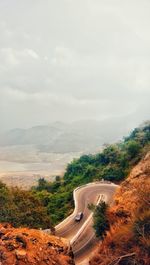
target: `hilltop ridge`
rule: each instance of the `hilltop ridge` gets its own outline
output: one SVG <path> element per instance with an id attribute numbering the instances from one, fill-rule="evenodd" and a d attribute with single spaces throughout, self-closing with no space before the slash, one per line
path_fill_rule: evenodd
<path id="1" fill-rule="evenodd" d="M 47 125 L 42 125 L 36 126 L 26 129 L 19 128 L 13 129 L 4 133 L 0 137 L 0 146 L 6 147 L 4 146 L 34 145 L 42 152 L 60 153 L 77 152 L 83 151 L 84 152 L 92 152 L 101 147 L 103 143 L 115 141 L 119 139 L 128 132 L 125 123 L 123 125 L 123 121 L 117 120 L 112 122 L 111 120 L 102 121 L 90 120 L 83 120 L 81 121 L 76 121 L 68 123 L 56 122 L 51 123 Z M 119 126 L 120 123 L 123 126 Z"/>

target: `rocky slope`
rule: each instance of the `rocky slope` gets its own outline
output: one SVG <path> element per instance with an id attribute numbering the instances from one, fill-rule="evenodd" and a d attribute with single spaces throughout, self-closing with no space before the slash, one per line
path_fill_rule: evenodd
<path id="1" fill-rule="evenodd" d="M 7 224 L 0 224 L 0 265 L 35 265 L 33 264 L 40 265 L 74 265 L 73 256 L 72 252 L 68 243 L 65 239 L 55 237 L 55 236 L 45 234 L 44 232 L 37 230 L 24 228 L 20 228 L 16 229 Z"/>
<path id="2" fill-rule="evenodd" d="M 150 153 L 149 151 L 142 161 L 136 166 L 133 169 L 126 180 L 123 182 L 115 195 L 115 205 L 109 209 L 108 213 L 108 217 L 110 222 L 110 230 L 102 243 L 98 248 L 96 255 L 91 259 L 90 264 L 93 265 L 125 265 L 123 264 L 132 265 L 146 265 L 150 264 L 150 206 Z"/>

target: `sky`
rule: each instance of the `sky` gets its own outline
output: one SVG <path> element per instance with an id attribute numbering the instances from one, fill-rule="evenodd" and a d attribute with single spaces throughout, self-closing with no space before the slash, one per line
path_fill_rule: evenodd
<path id="1" fill-rule="evenodd" d="M 150 0 L 128 0 L 124 1 L 114 0 L 0 0 L 0 130 L 6 130 L 17 127 L 25 128 L 40 124 L 46 124 L 55 121 L 70 121 L 86 119 L 107 120 L 124 119 L 133 126 L 150 118 Z"/>

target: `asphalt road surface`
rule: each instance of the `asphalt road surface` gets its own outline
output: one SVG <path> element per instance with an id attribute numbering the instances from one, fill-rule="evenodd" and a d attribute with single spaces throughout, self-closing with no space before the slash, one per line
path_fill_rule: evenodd
<path id="1" fill-rule="evenodd" d="M 82 186 L 74 191 L 74 195 L 75 207 L 73 214 L 71 215 L 56 227 L 56 235 L 62 237 L 67 238 L 70 242 L 75 256 L 75 260 L 76 264 L 86 264 L 86 260 L 90 257 L 98 240 L 96 239 L 93 227 L 93 223 L 92 212 L 88 208 L 88 204 L 92 203 L 95 205 L 99 203 L 101 199 L 110 205 L 113 201 L 113 196 L 115 191 L 118 186 L 111 183 L 97 182 L 98 183 L 93 183 Z M 75 217 L 78 212 L 83 212 L 83 218 L 78 222 L 75 221 Z"/>

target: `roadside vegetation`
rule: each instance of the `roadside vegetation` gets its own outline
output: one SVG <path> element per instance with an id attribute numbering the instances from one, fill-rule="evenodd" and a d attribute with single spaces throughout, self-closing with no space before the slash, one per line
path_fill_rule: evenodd
<path id="1" fill-rule="evenodd" d="M 100 201 L 100 203 L 96 206 L 92 204 L 88 206 L 91 211 L 93 211 L 93 227 L 95 230 L 95 232 L 96 236 L 102 240 L 106 235 L 106 231 L 108 231 L 110 226 L 109 225 L 109 221 L 107 215 L 108 206 L 104 201 Z"/>
<path id="2" fill-rule="evenodd" d="M 38 185 L 29 191 L 24 191 L 17 188 L 15 189 L 6 187 L 6 185 L 0 183 L 0 222 L 9 222 L 16 226 L 27 226 L 37 228 L 48 228 L 57 224 L 69 215 L 73 210 L 74 205 L 73 198 L 73 190 L 78 186 L 94 181 L 100 181 L 102 179 L 119 183 L 126 178 L 133 166 L 137 164 L 150 148 L 150 122 L 148 122 L 136 129 L 127 137 L 123 141 L 116 144 L 106 146 L 102 152 L 94 155 L 84 155 L 70 163 L 67 167 L 63 178 L 58 177 L 57 175 L 55 183 L 48 182 L 43 178 L 39 179 Z"/>
<path id="3" fill-rule="evenodd" d="M 139 164 L 137 164 L 133 169 L 126 180 L 121 183 L 120 187 L 115 195 L 115 201 L 114 205 L 107 210 L 107 218 L 108 218 L 110 227 L 98 248 L 97 252 L 90 262 L 91 265 L 120 265 L 124 264 L 133 265 L 150 265 L 150 191 L 150 151 Z"/>
<path id="4" fill-rule="evenodd" d="M 49 215 L 47 213 L 47 209 L 43 206 L 41 201 L 39 200 L 41 199 L 36 198 L 31 191 L 24 191 L 17 188 L 9 188 L 4 184 L 0 181 L 0 222 L 10 223 L 15 227 L 19 227 L 26 226 L 30 228 L 45 228 L 50 227 L 51 229 L 51 223 Z"/>
<path id="5" fill-rule="evenodd" d="M 117 183 L 119 183 L 126 178 L 133 166 L 137 164 L 144 155 L 150 148 L 150 122 L 147 122 L 142 126 L 136 129 L 127 137 L 123 139 L 123 141 L 116 144 L 106 146 L 102 152 L 95 155 L 84 155 L 77 159 L 76 159 L 68 165 L 63 180 L 57 176 L 56 181 L 52 183 L 48 182 L 44 179 L 40 179 L 37 187 L 33 187 L 33 192 L 37 198 L 41 200 L 44 205 L 47 209 L 48 213 L 51 217 L 52 224 L 54 225 L 58 223 L 69 215 L 72 211 L 74 206 L 73 201 L 72 193 L 74 189 L 78 186 L 94 181 L 99 181 L 103 179 Z"/>

